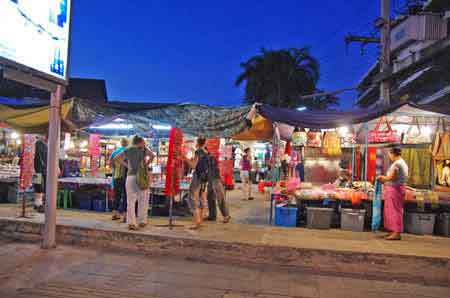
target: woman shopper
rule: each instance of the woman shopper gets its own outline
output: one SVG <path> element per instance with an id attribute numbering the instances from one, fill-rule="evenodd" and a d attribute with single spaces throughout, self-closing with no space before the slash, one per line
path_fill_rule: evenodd
<path id="1" fill-rule="evenodd" d="M 242 183 L 242 188 L 244 196 L 244 200 L 253 200 L 253 198 L 251 195 L 252 181 L 251 183 L 250 174 L 252 169 L 251 160 L 251 152 L 250 148 L 246 148 L 245 150 L 244 148 L 244 154 L 242 158 L 241 165 L 241 170 L 240 175 Z"/>
<path id="2" fill-rule="evenodd" d="M 142 169 L 147 170 L 155 155 L 147 146 L 143 138 L 139 136 L 135 136 L 132 140 L 132 145 L 116 156 L 113 160 L 120 163 L 128 169 L 125 187 L 126 187 L 127 203 L 127 214 L 126 221 L 130 230 L 137 230 L 138 226 L 136 220 L 136 213 L 135 206 L 137 200 L 138 206 L 138 216 L 137 220 L 139 223 L 139 227 L 143 228 L 147 225 L 148 219 L 149 195 L 148 189 L 142 189 L 138 183 L 139 175 Z"/>
<path id="3" fill-rule="evenodd" d="M 114 161 L 114 158 L 119 154 L 123 152 L 128 146 L 128 138 L 121 138 L 121 146 L 114 151 L 112 153 L 110 158 L 112 166 L 113 172 L 113 180 L 114 200 L 112 208 L 113 211 L 112 220 L 119 220 L 123 215 L 123 222 L 126 222 L 126 213 L 127 207 L 125 184 L 126 183 L 127 167 L 123 166 L 120 162 Z"/>
<path id="4" fill-rule="evenodd" d="M 196 145 L 196 149 L 194 157 L 190 159 L 186 157 L 184 157 L 185 162 L 189 165 L 190 168 L 195 169 L 193 175 L 189 191 L 192 202 L 193 200 L 194 216 L 194 226 L 190 228 L 195 230 L 200 228 L 203 222 L 204 210 L 207 204 L 207 195 L 208 173 L 208 152 L 205 147 L 206 139 L 202 137 L 198 137 Z"/>
<path id="5" fill-rule="evenodd" d="M 401 240 L 401 234 L 403 231 L 403 223 L 404 203 L 406 192 L 406 183 L 408 179 L 408 166 L 401 156 L 401 148 L 392 148 L 389 152 L 389 157 L 392 163 L 385 176 L 379 176 L 378 179 L 381 183 L 386 183 L 383 189 L 384 203 L 384 227 L 391 233 L 384 238 L 387 240 Z"/>

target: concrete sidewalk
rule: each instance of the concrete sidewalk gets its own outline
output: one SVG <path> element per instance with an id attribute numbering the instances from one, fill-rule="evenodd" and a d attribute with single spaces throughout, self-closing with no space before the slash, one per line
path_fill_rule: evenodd
<path id="1" fill-rule="evenodd" d="M 166 227 L 158 227 L 168 223 L 168 218 L 150 218 L 150 226 L 133 233 L 160 236 L 180 237 L 190 239 L 221 241 L 231 243 L 241 243 L 257 245 L 279 246 L 308 249 L 316 249 L 346 251 L 350 252 L 384 254 L 391 254 L 407 256 L 434 257 L 450 259 L 450 238 L 431 236 L 418 236 L 404 233 L 402 241 L 390 242 L 382 239 L 383 233 L 363 232 L 362 233 L 345 231 L 337 229 L 329 230 L 314 230 L 302 228 L 284 228 L 266 225 L 236 224 L 234 219 L 228 224 L 205 222 L 204 228 L 199 231 L 190 231 L 191 222 L 189 218 L 177 218 L 175 222 L 184 226 L 170 230 Z M 110 221 L 110 213 L 103 213 L 74 210 L 64 210 L 58 209 L 57 223 L 62 225 L 123 232 L 128 232 L 126 224 Z M 0 218 L 7 219 L 15 219 L 18 213 L 17 206 L 0 204 Z M 32 218 L 26 220 L 27 222 L 44 223 L 44 215 L 35 213 Z M 259 203 L 246 202 L 246 204 L 257 204 Z"/>
<path id="2" fill-rule="evenodd" d="M 330 298 L 337 297 L 354 298 L 358 297 L 379 298 L 405 298 L 409 297 L 422 298 L 450 298 L 450 288 L 395 281 L 370 280 L 363 278 L 352 278 L 333 275 L 310 274 L 299 270 L 288 270 L 280 268 L 269 268 L 264 266 L 226 265 L 208 264 L 206 259 L 196 262 L 164 257 L 153 257 L 140 254 L 114 253 L 91 249 L 60 246 L 54 250 L 41 250 L 38 245 L 9 242 L 0 239 L 0 298 L 26 298 L 61 297 L 68 298 L 95 297 L 178 298 L 287 298 Z"/>

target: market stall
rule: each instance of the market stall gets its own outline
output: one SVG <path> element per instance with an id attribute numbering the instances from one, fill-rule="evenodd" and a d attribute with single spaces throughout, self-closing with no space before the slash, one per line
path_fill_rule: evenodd
<path id="1" fill-rule="evenodd" d="M 273 121 L 276 131 L 273 143 L 275 149 L 273 153 L 275 167 L 280 166 L 285 155 L 292 156 L 290 151 L 298 151 L 302 157 L 305 174 L 305 178 L 302 182 L 291 174 L 283 176 L 288 178 L 279 182 L 272 195 L 273 203 L 290 202 L 294 205 L 290 213 L 280 207 L 276 209 L 279 218 L 290 217 L 290 221 L 278 221 L 278 224 L 294 226 L 305 224 L 309 226 L 323 227 L 320 221 L 327 221 L 326 226 L 342 224 L 343 218 L 348 219 L 348 214 L 337 221 L 333 218 L 339 210 L 339 215 L 343 215 L 342 210 L 347 208 L 364 210 L 364 216 L 359 212 L 350 213 L 355 219 L 364 218 L 359 221 L 365 228 L 369 227 L 372 208 L 371 203 L 375 195 L 374 183 L 376 176 L 385 173 L 388 165 L 386 149 L 394 145 L 403 147 L 404 158 L 410 169 L 407 193 L 407 209 L 409 213 L 424 212 L 431 214 L 439 213 L 439 206 L 445 206 L 445 197 L 441 197 L 433 189 L 436 168 L 432 166 L 432 156 L 430 146 L 433 140 L 439 144 L 433 159 L 444 160 L 447 145 L 445 129 L 440 129 L 441 123 L 448 123 L 450 117 L 425 106 L 402 104 L 388 109 L 358 110 L 351 112 L 302 112 L 263 105 L 257 108 L 260 115 Z M 341 187 L 338 182 L 343 172 L 350 173 L 350 177 L 344 177 L 353 183 Z M 319 219 L 319 224 L 309 220 L 313 217 Z M 293 142 L 300 140 L 300 147 Z M 282 216 L 282 210 L 290 216 Z"/>

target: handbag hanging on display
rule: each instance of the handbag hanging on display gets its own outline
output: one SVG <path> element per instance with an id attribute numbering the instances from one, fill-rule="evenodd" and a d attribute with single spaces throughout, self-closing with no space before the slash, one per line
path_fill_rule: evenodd
<path id="1" fill-rule="evenodd" d="M 307 144 L 307 134 L 304 128 L 300 128 L 296 127 L 295 128 L 292 134 L 292 145 L 294 149 L 295 150 L 299 150 L 304 146 Z"/>
<path id="2" fill-rule="evenodd" d="M 429 135 L 425 134 L 421 127 L 419 123 L 419 119 L 417 117 L 413 117 L 413 124 L 408 128 L 407 132 L 402 135 L 402 143 L 405 144 L 425 144 L 430 143 L 432 142 L 431 135 Z M 414 128 L 418 129 L 414 132 L 413 130 Z"/>
<path id="3" fill-rule="evenodd" d="M 399 138 L 396 131 L 392 129 L 392 128 L 389 122 L 386 117 L 382 116 L 378 121 L 374 130 L 369 131 L 368 136 L 368 142 L 371 143 L 399 143 Z M 385 125 L 386 123 L 386 128 L 383 130 L 381 130 L 381 127 L 384 121 Z"/>
<path id="4" fill-rule="evenodd" d="M 322 133 L 320 130 L 314 129 L 310 129 L 307 134 L 307 145 L 310 147 L 322 147 Z"/>
<path id="5" fill-rule="evenodd" d="M 354 129 L 352 125 L 350 129 L 350 130 L 342 135 L 340 136 L 341 140 L 341 147 L 344 148 L 351 148 L 355 147 L 356 143 L 356 134 Z"/>
<path id="6" fill-rule="evenodd" d="M 323 142 L 322 152 L 327 155 L 332 156 L 338 156 L 342 154 L 341 147 L 340 138 L 337 132 L 335 131 L 328 131 L 324 133 Z"/>

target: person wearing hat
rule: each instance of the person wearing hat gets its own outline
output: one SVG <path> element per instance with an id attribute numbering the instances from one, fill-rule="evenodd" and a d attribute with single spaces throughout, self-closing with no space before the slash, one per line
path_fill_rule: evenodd
<path id="1" fill-rule="evenodd" d="M 403 231 L 403 224 L 404 202 L 406 194 L 406 185 L 408 178 L 408 166 L 401 156 L 401 149 L 396 147 L 389 150 L 389 157 L 392 163 L 387 172 L 387 176 L 379 176 L 378 179 L 380 182 L 385 184 L 383 189 L 384 207 L 384 228 L 391 232 L 384 238 L 387 240 L 401 240 L 401 234 Z"/>

